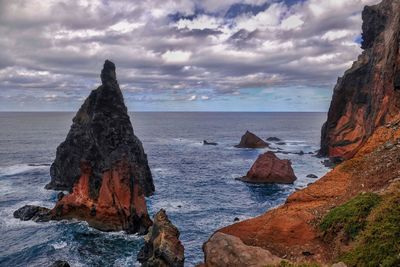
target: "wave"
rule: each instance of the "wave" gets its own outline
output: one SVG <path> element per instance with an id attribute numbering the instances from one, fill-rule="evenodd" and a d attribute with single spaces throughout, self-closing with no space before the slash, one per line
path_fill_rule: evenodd
<path id="1" fill-rule="evenodd" d="M 27 164 L 17 164 L 9 166 L 0 167 L 0 176 L 9 176 L 34 170 L 41 169 L 49 168 L 50 164 L 35 164 L 29 163 Z"/>

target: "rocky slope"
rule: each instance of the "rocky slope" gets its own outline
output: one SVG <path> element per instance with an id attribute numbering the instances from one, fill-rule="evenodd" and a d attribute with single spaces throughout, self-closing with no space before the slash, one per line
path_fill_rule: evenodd
<path id="1" fill-rule="evenodd" d="M 335 89 L 327 123 L 323 126 L 322 135 L 321 154 L 347 159 L 323 177 L 306 188 L 290 195 L 285 204 L 258 217 L 237 223 L 218 230 L 204 245 L 205 259 L 205 266 L 218 266 L 218 255 L 227 255 L 225 265 L 230 266 L 241 266 L 235 263 L 242 260 L 250 246 L 265 250 L 277 257 L 297 263 L 311 263 L 330 264 L 339 261 L 342 251 L 358 247 L 352 240 L 347 242 L 339 235 L 327 239 L 320 226 L 332 209 L 340 206 L 364 192 L 386 195 L 394 184 L 399 184 L 400 163 L 400 116 L 398 110 L 399 89 L 398 82 L 400 18 L 400 0 L 391 1 L 384 0 L 380 5 L 365 8 L 363 14 L 364 23 L 363 28 L 363 46 L 365 50 L 353 67 L 340 79 Z M 231 243 L 231 236 L 239 238 L 244 245 L 224 246 Z M 379 236 L 370 247 L 377 247 L 385 241 Z M 275 260 L 263 262 L 264 266 L 277 264 Z M 349 266 L 357 266 L 354 260 L 347 260 Z M 213 248 L 214 252 L 208 251 L 209 246 Z M 397 255 L 389 255 L 392 260 Z M 218 233 L 218 243 L 215 237 Z"/>
<path id="2" fill-rule="evenodd" d="M 400 110 L 400 53 L 399 49 L 400 35 L 400 0 L 384 0 L 378 5 L 365 7 L 362 14 L 363 22 L 362 47 L 364 51 L 350 69 L 339 79 L 335 88 L 327 120 L 322 129 L 321 146 L 320 154 L 333 158 L 350 159 L 362 147 L 377 127 L 381 126 L 390 121 Z"/>
<path id="3" fill-rule="evenodd" d="M 60 197 L 55 207 L 48 216 L 43 216 L 43 211 L 38 213 L 38 207 L 29 207 L 16 213 L 22 219 L 28 217 L 22 215 L 37 212 L 31 217 L 37 220 L 55 220 L 75 218 L 86 221 L 92 226 L 101 230 L 108 231 L 124 230 L 130 233 L 145 233 L 151 224 L 147 211 L 145 196 L 154 193 L 153 180 L 141 142 L 134 134 L 121 91 L 117 82 L 114 63 L 106 60 L 101 75 L 102 85 L 92 91 L 73 119 L 73 123 L 65 141 L 57 149 L 56 159 L 51 167 L 51 182 L 45 187 L 49 189 L 67 190 L 71 193 Z"/>

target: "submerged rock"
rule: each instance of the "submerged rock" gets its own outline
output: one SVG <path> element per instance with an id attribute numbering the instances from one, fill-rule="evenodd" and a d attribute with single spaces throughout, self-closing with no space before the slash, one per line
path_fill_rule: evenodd
<path id="1" fill-rule="evenodd" d="M 165 210 L 161 209 L 154 217 L 154 223 L 150 228 L 148 233 L 145 237 L 145 243 L 138 255 L 137 260 L 145 267 L 167 267 L 171 266 L 176 267 L 184 267 L 184 248 L 179 239 L 180 234 L 178 229 L 169 220 Z"/>
<path id="2" fill-rule="evenodd" d="M 217 231 L 203 246 L 203 250 L 205 258 L 205 266 L 210 267 L 253 266 L 255 267 L 274 266 L 280 263 L 282 259 L 274 255 L 268 250 L 244 244 L 238 237 L 218 232 Z"/>
<path id="3" fill-rule="evenodd" d="M 314 174 L 309 174 L 305 177 L 309 178 L 313 178 L 314 179 L 318 178 L 318 176 Z"/>
<path id="4" fill-rule="evenodd" d="M 102 85 L 92 91 L 73 119 L 73 123 L 65 141 L 57 149 L 56 158 L 50 169 L 52 180 L 45 188 L 63 190 L 69 190 L 70 194 L 61 197 L 52 211 L 52 218 L 57 220 L 74 218 L 87 221 L 91 226 L 104 231 L 115 231 L 124 230 L 130 233 L 145 233 L 151 224 L 147 211 L 145 196 L 151 195 L 154 191 L 154 187 L 152 177 L 145 152 L 140 141 L 134 134 L 121 91 L 117 82 L 114 63 L 106 60 L 101 75 Z"/>
<path id="5" fill-rule="evenodd" d="M 58 260 L 54 262 L 50 267 L 70 267 L 69 263 L 66 261 L 60 260 Z"/>
<path id="6" fill-rule="evenodd" d="M 297 179 L 291 166 L 291 160 L 282 160 L 277 157 L 273 152 L 269 151 L 259 156 L 247 174 L 247 175 L 239 179 L 242 181 L 250 183 L 278 183 L 291 184 Z"/>
<path id="7" fill-rule="evenodd" d="M 26 205 L 16 210 L 13 214 L 14 218 L 18 218 L 23 221 L 27 221 L 30 220 L 38 222 L 45 222 L 51 220 L 51 216 L 50 209 L 43 207 L 32 205 Z"/>
<path id="8" fill-rule="evenodd" d="M 246 132 L 241 138 L 241 140 L 239 144 L 234 147 L 241 148 L 263 148 L 268 147 L 268 143 L 267 143 L 260 138 L 254 134 L 248 131 L 246 131 Z"/>
<path id="9" fill-rule="evenodd" d="M 271 137 L 267 138 L 267 141 L 276 142 L 282 141 L 281 140 L 281 139 L 277 137 Z"/>
<path id="10" fill-rule="evenodd" d="M 204 140 L 203 143 L 203 145 L 212 145 L 215 146 L 219 144 L 215 142 L 209 142 L 206 140 Z"/>
<path id="11" fill-rule="evenodd" d="M 398 48 L 400 40 L 400 1 L 384 0 L 380 4 L 372 6 L 366 6 L 362 14 L 363 21 L 362 30 L 363 41 L 361 46 L 364 50 L 352 67 L 346 71 L 343 77 L 339 78 L 334 90 L 332 101 L 330 106 L 327 120 L 322 128 L 321 141 L 321 149 L 319 153 L 322 156 L 335 157 L 346 159 L 353 157 L 377 128 L 386 124 L 394 119 L 400 111 L 400 95 L 398 91 L 400 87 L 400 52 Z"/>

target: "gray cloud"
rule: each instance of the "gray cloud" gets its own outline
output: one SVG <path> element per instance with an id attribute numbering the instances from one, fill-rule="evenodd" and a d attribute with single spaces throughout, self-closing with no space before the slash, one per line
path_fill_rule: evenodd
<path id="1" fill-rule="evenodd" d="M 289 6 L 283 1 L 272 0 L 268 1 L 256 0 L 202 1 L 188 0 L 124 1 L 88 0 L 70 1 L 52 0 L 12 1 L 0 0 L 0 72 L 0 103 L 32 101 L 32 106 L 54 101 L 73 101 L 77 105 L 82 97 L 99 82 L 99 74 L 102 62 L 107 58 L 115 61 L 121 86 L 136 101 L 206 101 L 227 95 L 243 97 L 242 92 L 256 88 L 329 88 L 351 63 L 361 51 L 355 40 L 360 34 L 361 28 L 360 12 L 365 4 L 375 4 L 379 0 L 305 0 Z M 257 12 L 241 12 L 240 4 L 255 5 Z M 181 18 L 171 19 L 171 14 L 182 14 Z M 224 16 L 228 10 L 235 15 Z M 231 7 L 239 6 L 237 12 Z"/>

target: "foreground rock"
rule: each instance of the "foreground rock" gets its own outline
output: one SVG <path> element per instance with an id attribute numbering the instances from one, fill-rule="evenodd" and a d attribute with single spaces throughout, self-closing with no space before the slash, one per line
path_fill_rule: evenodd
<path id="1" fill-rule="evenodd" d="M 245 182 L 261 184 L 264 183 L 278 183 L 291 184 L 297 179 L 291 166 L 291 160 L 282 160 L 277 157 L 273 152 L 269 151 L 259 156 L 249 171 L 246 176 L 239 179 Z"/>
<path id="2" fill-rule="evenodd" d="M 240 267 L 244 266 L 261 267 L 269 265 L 275 265 L 280 263 L 282 259 L 274 255 L 267 250 L 257 247 L 247 246 L 237 237 L 217 232 L 210 239 L 203 247 L 203 251 L 205 256 L 205 263 L 207 267 Z"/>
<path id="3" fill-rule="evenodd" d="M 400 97 L 400 51 L 398 47 L 400 39 L 400 0 L 384 0 L 381 4 L 365 8 L 362 14 L 363 20 L 363 38 L 362 47 L 364 51 L 350 69 L 339 79 L 334 91 L 327 120 L 322 129 L 320 155 L 348 159 L 354 156 L 372 134 L 377 127 L 384 125 L 393 119 L 400 111 L 399 101 Z"/>
<path id="4" fill-rule="evenodd" d="M 56 158 L 50 169 L 52 179 L 46 188 L 69 190 L 70 194 L 60 195 L 55 207 L 50 212 L 51 219 L 57 220 L 74 218 L 87 221 L 91 226 L 104 231 L 115 231 L 124 230 L 129 233 L 145 233 L 151 224 L 147 211 L 145 195 L 149 195 L 154 191 L 154 187 L 150 170 L 141 142 L 134 134 L 121 91 L 116 78 L 115 65 L 107 60 L 101 73 L 102 85 L 92 91 L 74 118 L 73 123 L 65 141 L 57 149 Z M 26 212 L 20 211 L 22 218 L 29 218 L 32 207 Z M 29 216 L 24 215 L 29 212 Z"/>
<path id="5" fill-rule="evenodd" d="M 167 267 L 171 266 L 176 267 L 184 267 L 184 248 L 179 239 L 179 230 L 171 223 L 166 214 L 165 210 L 161 209 L 154 217 L 154 223 L 150 228 L 148 233 L 145 237 L 145 243 L 138 255 L 138 260 L 144 267 Z"/>
<path id="6" fill-rule="evenodd" d="M 241 138 L 241 140 L 239 144 L 234 147 L 241 148 L 263 148 L 268 147 L 268 143 L 267 143 L 260 138 L 254 134 L 248 131 L 246 131 L 246 132 Z"/>
<path id="7" fill-rule="evenodd" d="M 51 220 L 52 216 L 51 217 L 50 209 L 43 207 L 31 205 L 26 205 L 16 210 L 13 214 L 14 218 L 18 218 L 23 221 L 32 220 L 32 221 L 41 222 L 45 222 Z"/>

